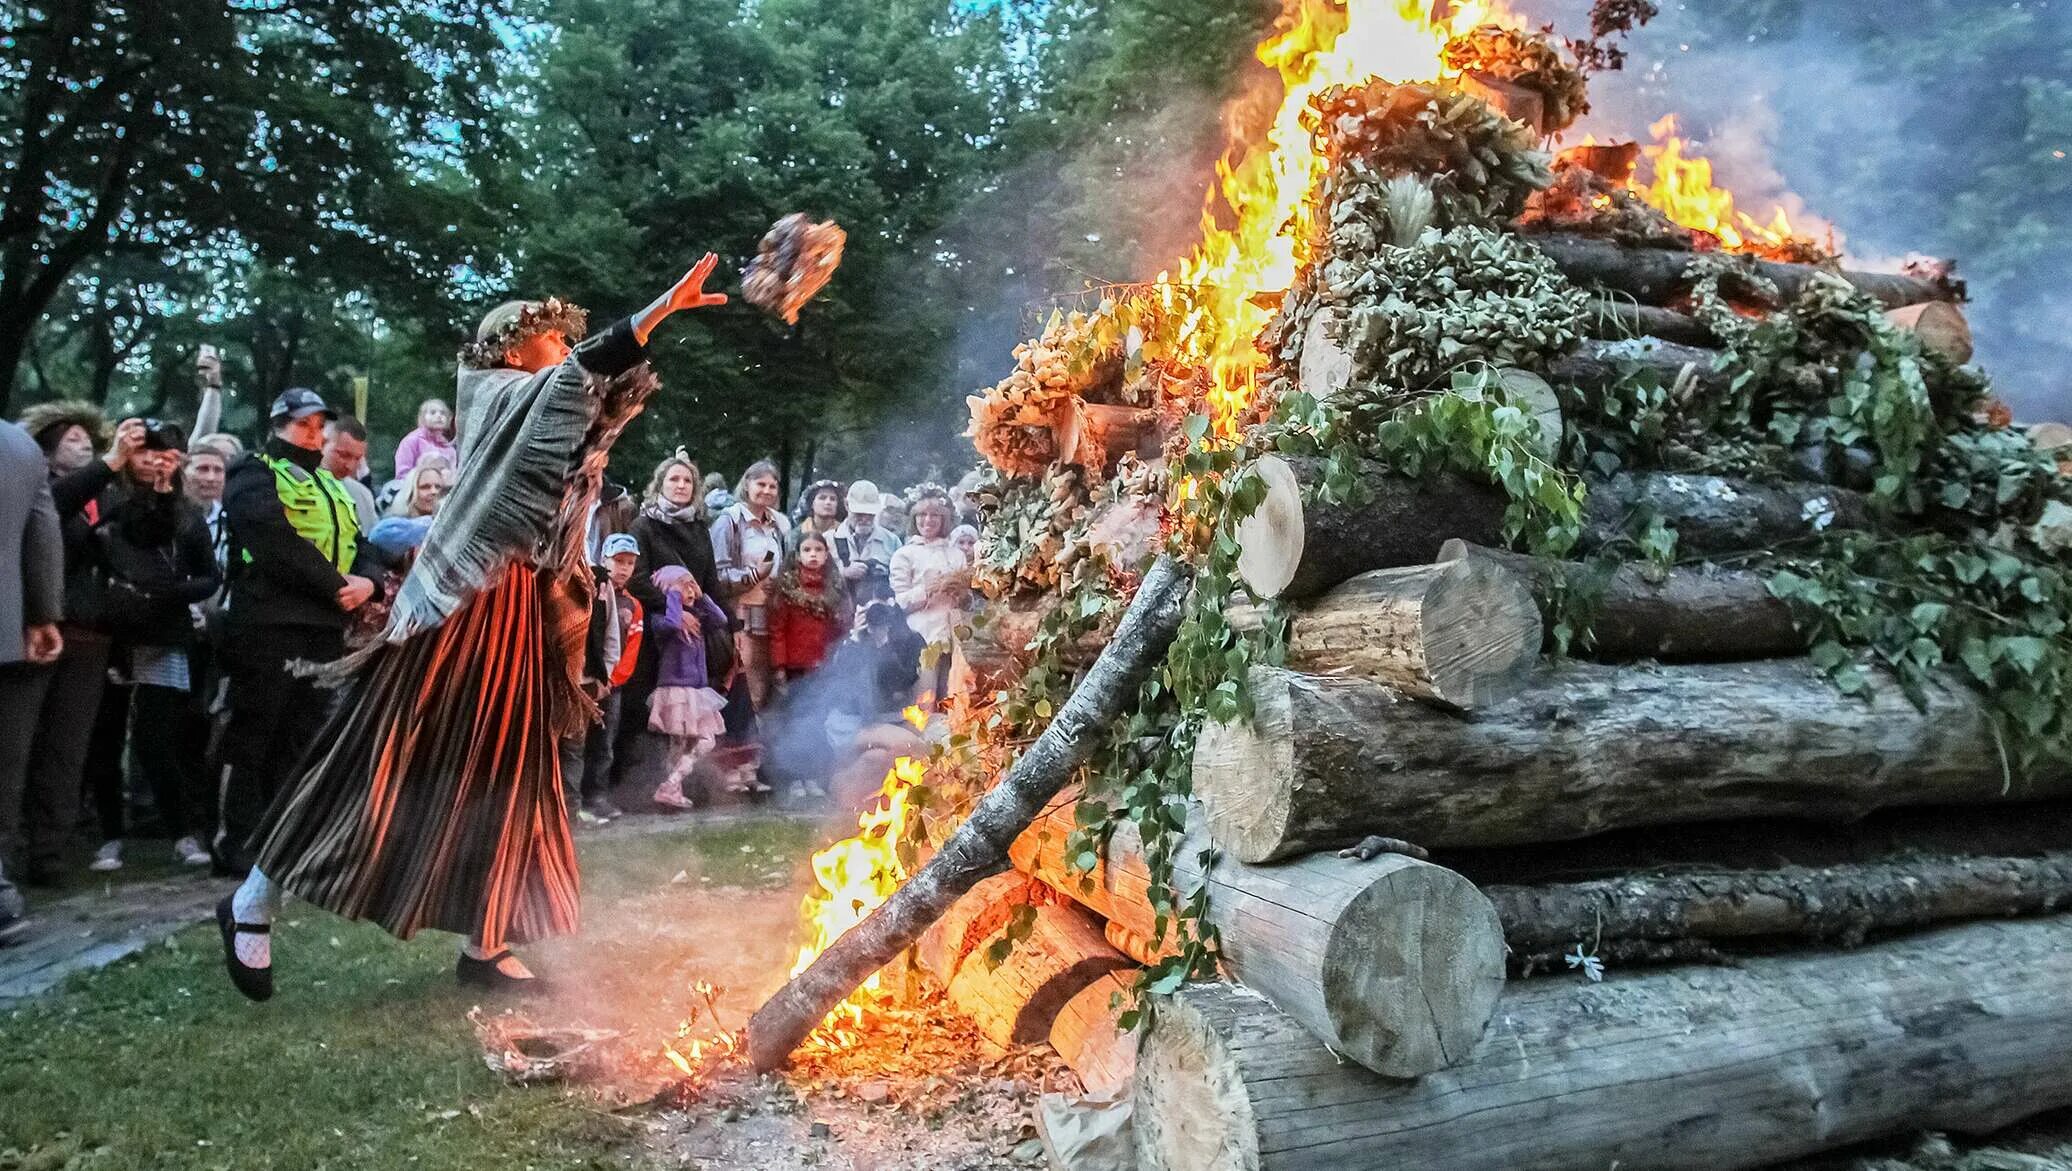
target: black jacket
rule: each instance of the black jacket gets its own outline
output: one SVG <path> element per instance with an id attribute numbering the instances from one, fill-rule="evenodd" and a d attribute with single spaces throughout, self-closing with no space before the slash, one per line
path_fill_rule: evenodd
<path id="1" fill-rule="evenodd" d="M 64 547 L 65 623 L 97 632 L 104 629 L 103 617 L 106 606 L 106 586 L 95 529 L 116 510 L 128 493 L 127 481 L 97 457 L 83 468 L 54 478 L 49 486 L 59 515 Z"/>
<path id="2" fill-rule="evenodd" d="M 347 583 L 329 559 L 291 526 L 282 507 L 273 470 L 254 453 L 237 460 L 226 477 L 223 507 L 232 532 L 226 624 L 229 629 L 262 625 L 310 627 L 344 630 L 351 616 L 339 606 L 337 593 Z M 313 473 L 319 465 L 322 453 L 299 448 L 276 437 L 269 439 L 265 452 Z M 381 563 L 371 543 L 359 540 L 353 574 L 376 582 L 376 599 L 380 596 Z M 250 553 L 250 563 L 244 563 L 243 552 Z"/>
<path id="3" fill-rule="evenodd" d="M 221 583 L 207 524 L 201 510 L 176 492 L 160 493 L 131 489 L 96 530 L 100 560 L 106 576 L 105 626 L 125 644 L 148 646 L 187 646 L 196 638 L 190 606 L 208 599 Z"/>
<path id="4" fill-rule="evenodd" d="M 703 592 L 725 608 L 719 589 L 715 558 L 708 525 L 704 520 L 679 521 L 659 519 L 643 513 L 632 522 L 631 533 L 640 544 L 640 554 L 626 590 L 639 601 L 647 614 L 660 614 L 664 607 L 664 597 L 650 578 L 654 569 L 674 565 L 688 569 Z"/>

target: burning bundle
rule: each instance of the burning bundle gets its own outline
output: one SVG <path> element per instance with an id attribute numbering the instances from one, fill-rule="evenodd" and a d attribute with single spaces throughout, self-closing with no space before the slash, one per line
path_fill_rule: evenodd
<path id="1" fill-rule="evenodd" d="M 1537 98 L 1536 118 L 1528 119 L 1542 135 L 1558 134 L 1589 110 L 1586 75 L 1576 66 L 1570 63 L 1545 37 L 1486 23 L 1448 42 L 1442 53 L 1445 66 L 1486 87 L 1493 84 L 1525 90 Z"/>
<path id="2" fill-rule="evenodd" d="M 790 324 L 796 324 L 800 308 L 829 282 L 840 262 L 847 234 L 831 221 L 814 223 L 803 213 L 794 213 L 781 218 L 762 238 L 756 255 L 743 274 L 743 296 L 748 302 Z"/>

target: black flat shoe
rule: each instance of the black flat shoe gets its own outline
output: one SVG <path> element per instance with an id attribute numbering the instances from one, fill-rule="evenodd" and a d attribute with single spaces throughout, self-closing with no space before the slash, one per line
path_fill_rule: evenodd
<path id="1" fill-rule="evenodd" d="M 485 959 L 477 960 L 463 953 L 457 960 L 456 977 L 459 984 L 465 987 L 477 987 L 493 992 L 525 996 L 542 994 L 547 988 L 547 982 L 539 977 L 511 977 L 498 967 L 502 960 L 514 954 L 508 949 L 504 949 Z"/>
<path id="2" fill-rule="evenodd" d="M 268 1000 L 273 993 L 272 966 L 261 968 L 248 966 L 238 959 L 235 947 L 236 933 L 270 934 L 270 926 L 234 922 L 232 908 L 232 896 L 226 896 L 217 903 L 216 916 L 230 979 L 239 992 L 252 1001 L 261 1002 Z"/>

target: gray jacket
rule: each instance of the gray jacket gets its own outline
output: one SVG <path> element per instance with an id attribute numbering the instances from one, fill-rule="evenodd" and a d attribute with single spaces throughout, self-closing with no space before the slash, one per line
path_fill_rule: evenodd
<path id="1" fill-rule="evenodd" d="M 24 629 L 29 625 L 57 622 L 62 615 L 64 599 L 63 545 L 58 516 L 49 488 L 49 468 L 42 452 L 25 430 L 10 422 L 0 421 L 0 666 L 21 662 L 25 658 Z"/>

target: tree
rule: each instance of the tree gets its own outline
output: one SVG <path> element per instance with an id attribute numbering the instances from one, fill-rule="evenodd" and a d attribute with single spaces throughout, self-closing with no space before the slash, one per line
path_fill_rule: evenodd
<path id="1" fill-rule="evenodd" d="M 486 212 L 476 181 L 508 154 L 498 97 L 512 0 L 274 0 L 262 5 L 219 0 L 0 0 L 0 206 L 0 412 L 7 408 L 36 326 L 76 275 L 101 259 L 173 264 L 199 250 L 244 251 L 288 266 L 348 268 L 436 298 L 456 265 L 481 263 L 467 248 Z"/>

